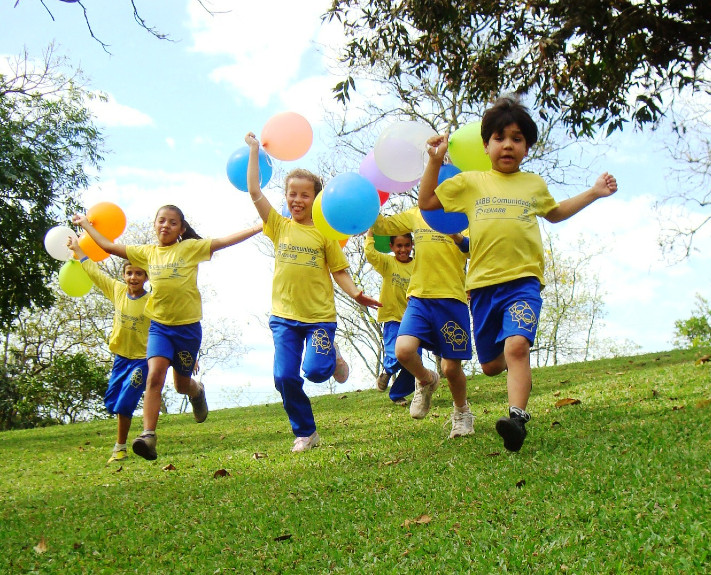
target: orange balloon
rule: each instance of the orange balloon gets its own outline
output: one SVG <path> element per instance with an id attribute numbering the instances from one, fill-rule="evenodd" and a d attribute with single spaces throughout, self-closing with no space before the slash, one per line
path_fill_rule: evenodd
<path id="1" fill-rule="evenodd" d="M 78 242 L 79 246 L 82 250 L 92 261 L 97 262 L 102 261 L 110 256 L 109 254 L 100 247 L 87 233 L 84 233 L 78 237 Z"/>
<path id="2" fill-rule="evenodd" d="M 261 137 L 261 142 L 264 149 L 270 156 L 283 161 L 290 161 L 298 159 L 305 155 L 312 145 L 313 139 L 313 131 L 308 121 L 302 116 L 294 112 L 284 112 L 274 116 L 267 121 L 262 130 Z"/>
<path id="3" fill-rule="evenodd" d="M 348 238 L 342 240 L 338 240 L 339 244 L 341 248 L 345 248 L 346 244 L 348 240 Z"/>
<path id="4" fill-rule="evenodd" d="M 125 229 L 126 225 L 126 217 L 122 209 L 117 205 L 110 202 L 100 202 L 89 209 L 86 214 L 88 219 L 97 230 L 108 239 L 112 241 L 119 237 Z"/>

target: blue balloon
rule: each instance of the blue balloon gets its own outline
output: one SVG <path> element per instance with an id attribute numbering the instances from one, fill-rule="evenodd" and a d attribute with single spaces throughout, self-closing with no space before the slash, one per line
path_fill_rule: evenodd
<path id="1" fill-rule="evenodd" d="M 448 179 L 461 172 L 461 170 L 452 164 L 445 164 L 441 165 L 438 177 L 437 184 L 438 185 L 442 184 L 442 182 Z"/>
<path id="2" fill-rule="evenodd" d="M 249 146 L 245 146 L 235 151 L 229 158 L 226 166 L 227 176 L 232 185 L 242 191 L 248 192 L 247 179 L 247 170 L 250 150 Z M 260 187 L 264 187 L 269 181 L 272 175 L 272 166 L 271 159 L 261 147 L 259 150 L 259 167 Z"/>
<path id="3" fill-rule="evenodd" d="M 364 232 L 372 226 L 378 215 L 380 207 L 380 199 L 376 188 L 369 180 L 357 173 L 343 173 L 335 177 L 327 184 L 322 193 L 322 209 L 325 220 L 333 229 L 343 234 L 354 235 Z"/>
<path id="4" fill-rule="evenodd" d="M 468 218 L 465 213 L 455 212 L 445 212 L 444 209 L 438 209 L 434 210 L 421 210 L 421 213 L 426 223 L 434 230 L 444 234 L 451 234 L 460 233 L 468 227 Z"/>
<path id="5" fill-rule="evenodd" d="M 290 218 L 291 214 L 288 208 L 287 202 L 285 200 L 281 208 L 281 215 L 285 217 Z"/>

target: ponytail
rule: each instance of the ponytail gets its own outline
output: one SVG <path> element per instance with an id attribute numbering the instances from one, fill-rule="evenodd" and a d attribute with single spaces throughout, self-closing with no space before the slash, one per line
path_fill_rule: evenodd
<path id="1" fill-rule="evenodd" d="M 185 228 L 185 232 L 180 236 L 178 241 L 182 241 L 188 239 L 203 239 L 192 227 L 185 219 L 184 215 L 181 209 L 174 205 L 165 205 L 158 209 L 158 213 L 159 212 L 164 209 L 167 209 L 173 211 L 179 215 L 181 223 L 181 226 Z"/>

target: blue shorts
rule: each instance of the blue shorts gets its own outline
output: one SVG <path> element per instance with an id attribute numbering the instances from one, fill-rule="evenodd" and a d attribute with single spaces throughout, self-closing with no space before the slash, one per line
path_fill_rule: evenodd
<path id="1" fill-rule="evenodd" d="M 201 343 L 202 333 L 200 322 L 185 325 L 169 326 L 151 320 L 148 334 L 147 353 L 147 359 L 154 357 L 164 357 L 169 359 L 173 368 L 178 374 L 190 377 L 193 371 Z"/>
<path id="2" fill-rule="evenodd" d="M 419 339 L 422 347 L 445 359 L 453 359 L 468 360 L 472 358 L 471 336 L 469 311 L 466 304 L 454 299 L 422 299 L 410 296 L 409 300 L 400 325 L 398 336 L 408 335 Z"/>
<path id="3" fill-rule="evenodd" d="M 470 301 L 476 350 L 480 363 L 488 363 L 503 354 L 505 339 L 515 335 L 522 335 L 533 345 L 535 339 L 542 302 L 540 281 L 535 277 L 527 277 L 500 284 L 470 290 Z"/>
<path id="4" fill-rule="evenodd" d="M 122 415 L 131 418 L 146 387 L 146 381 L 148 370 L 146 358 L 138 359 L 128 359 L 119 355 L 115 356 L 104 401 L 105 406 L 109 413 Z"/>

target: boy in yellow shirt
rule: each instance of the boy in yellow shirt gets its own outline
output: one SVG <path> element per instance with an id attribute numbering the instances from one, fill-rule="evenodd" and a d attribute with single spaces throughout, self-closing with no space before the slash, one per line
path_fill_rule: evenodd
<path id="1" fill-rule="evenodd" d="M 388 217 L 378 216 L 372 230 L 375 235 L 399 235 L 412 232 L 417 250 L 413 271 L 407 292 L 408 302 L 399 329 L 395 347 L 396 356 L 401 365 L 415 376 L 415 394 L 410 406 L 410 416 L 416 419 L 424 419 L 430 410 L 432 395 L 439 385 L 439 373 L 425 368 L 418 352 L 421 347 L 430 350 L 442 358 L 442 370 L 447 380 L 453 400 L 452 427 L 450 438 L 473 434 L 473 417 L 467 401 L 466 379 L 461 362 L 472 358 L 470 322 L 464 283 L 467 254 L 463 246 L 465 238 L 460 234 L 451 237 L 431 229 L 416 206 L 401 213 Z"/>
<path id="2" fill-rule="evenodd" d="M 401 321 L 407 305 L 406 295 L 414 267 L 412 255 L 413 239 L 410 233 L 390 237 L 390 248 L 394 255 L 383 254 L 376 250 L 373 232 L 369 230 L 366 238 L 364 251 L 367 260 L 382 277 L 382 285 L 379 299 L 383 305 L 378 311 L 377 321 L 382 324 L 384 353 L 383 371 L 376 380 L 376 385 L 379 391 L 386 391 L 391 377 L 399 372 L 392 385 L 389 396 L 393 403 L 402 406 L 407 406 L 406 397 L 415 390 L 415 377 L 400 365 L 395 354 L 395 345 Z"/>
<path id="3" fill-rule="evenodd" d="M 143 287 L 148 278 L 145 270 L 126 261 L 123 265 L 123 283 L 112 278 L 101 271 L 98 265 L 89 259 L 79 245 L 77 239 L 72 239 L 69 246 L 80 260 L 82 266 L 94 283 L 113 305 L 115 310 L 112 329 L 109 341 L 109 349 L 115 356 L 104 401 L 107 412 L 117 415 L 118 430 L 116 443 L 111 456 L 108 462 L 121 461 L 128 457 L 126 442 L 131 425 L 133 414 L 145 390 L 148 367 L 146 355 L 149 321 L 143 312 L 149 295 Z"/>
<path id="4" fill-rule="evenodd" d="M 527 433 L 525 425 L 531 417 L 526 409 L 532 387 L 530 349 L 535 339 L 542 298 L 544 260 L 542 243 L 537 216 L 555 224 L 569 218 L 599 198 L 610 196 L 618 190 L 615 178 L 604 172 L 589 190 L 559 203 L 553 199 L 543 179 L 538 175 L 520 171 L 519 166 L 538 137 L 537 127 L 526 108 L 512 98 L 501 98 L 483 115 L 481 130 L 484 147 L 491 160 L 492 170 L 484 172 L 463 172 L 437 185 L 438 174 L 448 147 L 447 135 L 433 136 L 428 142 L 429 161 L 420 184 L 419 205 L 421 209 L 430 210 L 442 208 L 450 212 L 462 212 L 468 216 L 471 260 L 466 282 L 469 291 L 476 349 L 484 374 L 493 376 L 507 370 L 509 413 L 497 421 L 496 428 L 508 451 L 520 451 Z"/>

